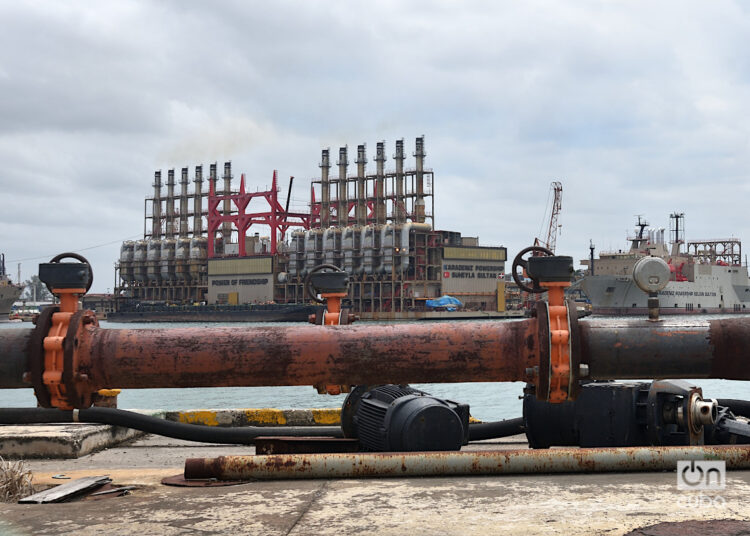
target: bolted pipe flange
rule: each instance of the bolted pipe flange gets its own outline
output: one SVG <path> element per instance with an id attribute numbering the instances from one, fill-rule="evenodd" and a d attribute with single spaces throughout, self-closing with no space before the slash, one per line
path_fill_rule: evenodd
<path id="1" fill-rule="evenodd" d="M 38 317 L 30 338 L 27 350 L 26 372 L 24 374 L 24 380 L 31 384 L 40 407 L 48 408 L 52 407 L 50 395 L 44 384 L 43 378 L 45 353 L 44 348 L 44 340 L 47 336 L 52 325 L 52 315 L 60 309 L 56 306 L 50 306 L 43 309 Z"/>
<path id="2" fill-rule="evenodd" d="M 572 257 L 563 256 L 531 257 L 525 266 L 529 275 L 548 295 L 548 302 L 538 302 L 536 312 L 539 329 L 540 354 L 539 374 L 537 380 L 537 398 L 552 403 L 559 403 L 575 399 L 578 391 L 581 370 L 580 347 L 578 336 L 577 312 L 574 304 L 565 300 L 565 289 L 570 286 L 570 280 L 573 269 Z M 526 248 L 525 253 L 535 248 Z"/>
<path id="3" fill-rule="evenodd" d="M 90 289 L 93 279 L 90 265 L 84 257 L 73 253 L 63 253 L 53 258 L 50 262 L 39 264 L 40 278 L 60 301 L 59 306 L 46 308 L 40 315 L 29 341 L 25 378 L 33 386 L 39 405 L 43 407 L 56 407 L 61 409 L 85 408 L 91 406 L 94 390 L 89 384 L 89 371 L 80 369 L 80 354 L 78 350 L 81 339 L 92 329 L 98 327 L 98 322 L 93 312 L 78 310 L 78 299 Z M 60 263 L 64 258 L 73 258 L 80 263 Z"/>
<path id="4" fill-rule="evenodd" d="M 581 363 L 580 337 L 575 306 L 569 303 L 559 307 L 564 307 L 563 315 L 558 319 L 551 318 L 549 305 L 545 302 L 536 302 L 536 316 L 538 320 L 539 366 L 527 368 L 525 372 L 529 377 L 529 381 L 535 385 L 537 399 L 554 403 L 558 403 L 575 399 L 580 389 L 580 378 L 589 375 L 588 365 Z M 552 313 L 561 313 L 558 309 Z"/>
<path id="5" fill-rule="evenodd" d="M 61 409 L 86 408 L 91 407 L 92 397 L 96 390 L 91 384 L 90 364 L 84 363 L 78 348 L 91 329 L 98 329 L 98 322 L 93 311 L 79 311 L 73 314 L 70 320 L 62 342 L 62 365 L 57 397 L 51 397 L 50 387 L 44 380 L 45 364 L 44 341 L 48 336 L 53 314 L 58 313 L 58 307 L 48 307 L 42 312 L 30 338 L 27 354 L 27 370 L 23 378 L 32 385 L 39 405 L 46 408 L 57 407 Z"/>

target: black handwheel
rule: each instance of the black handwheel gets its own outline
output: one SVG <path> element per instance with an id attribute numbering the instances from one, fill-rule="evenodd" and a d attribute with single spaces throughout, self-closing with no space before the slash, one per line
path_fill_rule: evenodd
<path id="1" fill-rule="evenodd" d="M 527 272 L 528 263 L 527 259 L 522 258 L 527 254 L 533 252 L 542 254 L 545 256 L 554 256 L 553 252 L 547 248 L 540 246 L 530 246 L 520 251 L 513 260 L 512 269 L 512 277 L 521 290 L 531 293 L 541 293 L 546 291 L 546 289 L 540 286 L 537 279 L 531 278 L 533 283 L 533 287 L 527 286 L 519 275 L 517 270 L 519 266 L 523 268 Z"/>
<path id="2" fill-rule="evenodd" d="M 80 262 L 89 266 L 89 276 L 86 287 L 86 294 L 90 289 L 93 282 L 93 271 L 89 262 L 86 258 L 79 254 L 71 252 L 65 252 L 57 255 L 48 262 L 53 263 L 59 263 L 61 260 L 69 258 L 77 260 Z M 47 284 L 45 283 L 48 289 L 52 292 L 52 288 Z"/>
<path id="3" fill-rule="evenodd" d="M 306 276 L 304 282 L 304 290 L 308 297 L 317 303 L 326 304 L 326 299 L 318 298 L 316 293 L 313 293 L 311 287 L 311 278 L 312 274 L 318 271 L 325 269 L 336 272 L 344 272 L 341 268 L 331 264 L 322 264 L 313 268 Z"/>

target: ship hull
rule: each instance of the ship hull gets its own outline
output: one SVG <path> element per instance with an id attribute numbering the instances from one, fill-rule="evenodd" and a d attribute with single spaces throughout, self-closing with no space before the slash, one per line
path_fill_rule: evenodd
<path id="1" fill-rule="evenodd" d="M 0 287 L 0 322 L 5 322 L 9 321 L 9 315 L 13 304 L 19 297 L 23 289 L 20 287 L 13 285 L 9 285 Z"/>
<path id="2" fill-rule="evenodd" d="M 307 322 L 310 315 L 315 315 L 318 310 L 323 310 L 322 306 L 310 305 L 292 305 L 279 304 L 275 305 L 266 305 L 255 308 L 196 307 L 185 310 L 172 307 L 165 307 L 161 310 L 129 311 L 108 312 L 107 321 L 121 323 L 174 322 Z"/>
<path id="3" fill-rule="evenodd" d="M 715 266 L 707 273 L 696 277 L 694 281 L 671 281 L 658 295 L 660 303 L 660 315 L 686 314 L 715 314 L 750 313 L 750 281 L 748 281 L 746 269 L 719 266 Z M 644 315 L 648 314 L 647 295 L 637 287 L 630 276 L 603 276 L 585 276 L 581 283 L 581 288 L 590 301 L 593 313 L 600 315 Z"/>

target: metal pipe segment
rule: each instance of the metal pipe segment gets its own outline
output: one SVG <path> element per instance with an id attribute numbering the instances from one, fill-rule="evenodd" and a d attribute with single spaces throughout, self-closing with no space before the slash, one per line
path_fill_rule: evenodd
<path id="1" fill-rule="evenodd" d="M 195 328 L 123 330 L 87 328 L 88 336 L 79 338 L 79 367 L 96 387 L 144 388 L 238 386 L 313 385 L 327 384 L 350 385 L 421 382 L 426 383 L 484 381 L 514 381 L 524 377 L 525 369 L 539 360 L 539 347 L 534 344 L 536 321 L 498 323 L 434 324 L 322 327 L 318 326 L 276 327 L 249 329 L 223 328 L 199 329 Z"/>
<path id="2" fill-rule="evenodd" d="M 514 322 L 474 322 L 382 325 L 270 327 L 254 328 L 102 329 L 91 319 L 69 329 L 66 346 L 73 355 L 65 362 L 75 367 L 64 375 L 90 393 L 102 388 L 159 388 L 298 385 L 371 385 L 387 383 L 411 383 L 530 381 L 549 359 L 545 323 L 533 318 Z M 644 320 L 614 320 L 591 319 L 581 322 L 570 336 L 579 339 L 581 367 L 593 379 L 682 378 L 715 378 L 750 380 L 745 350 L 750 346 L 750 320 L 742 318 L 714 320 L 668 321 L 653 324 Z M 30 329 L 0 329 L 0 388 L 28 387 L 42 364 L 34 365 L 34 338 Z M 575 380 L 579 371 L 572 370 Z"/>
<path id="3" fill-rule="evenodd" d="M 679 460 L 725 460 L 727 469 L 750 469 L 750 450 L 744 446 L 704 446 L 697 447 L 562 448 L 550 450 L 515 450 L 448 452 L 381 453 L 234 456 L 223 456 L 211 459 L 191 458 L 186 460 L 183 476 L 187 479 L 215 478 L 219 480 L 278 479 L 357 478 L 491 475 L 510 474 L 652 471 L 674 470 Z"/>
<path id="4" fill-rule="evenodd" d="M 593 319 L 580 322 L 581 362 L 589 365 L 590 379 L 680 379 L 711 378 L 741 380 L 750 380 L 750 364 L 747 359 L 747 350 L 750 346 L 750 319 L 744 318 L 708 319 L 672 320 L 654 323 L 641 319 Z"/>

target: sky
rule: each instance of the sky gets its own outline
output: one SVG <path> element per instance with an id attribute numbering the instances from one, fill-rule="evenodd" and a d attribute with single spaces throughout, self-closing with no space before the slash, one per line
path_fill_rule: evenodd
<path id="1" fill-rule="evenodd" d="M 284 188 L 290 175 L 296 176 L 292 207 L 304 210 L 309 199 L 309 180 L 319 177 L 320 149 L 367 144 L 370 159 L 377 141 L 385 140 L 389 158 L 401 137 L 410 156 L 417 136 L 425 135 L 426 165 L 435 172 L 435 227 L 479 237 L 481 245 L 507 247 L 510 258 L 547 230 L 550 182 L 561 181 L 563 190 L 557 253 L 586 259 L 590 239 L 598 250 L 622 249 L 639 213 L 655 227 L 669 227 L 669 213 L 684 212 L 688 239 L 736 237 L 750 241 L 747 205 L 750 197 L 750 8 L 740 2 L 366 1 L 111 1 L 28 2 L 0 1 L 0 246 L 14 280 L 19 261 L 23 280 L 37 273 L 37 265 L 64 251 L 80 252 L 92 262 L 95 293 L 111 290 L 121 241 L 142 237 L 144 197 L 152 194 L 153 171 L 202 164 L 232 160 L 235 177 L 245 172 L 249 189 L 266 189 L 276 168 Z"/>

